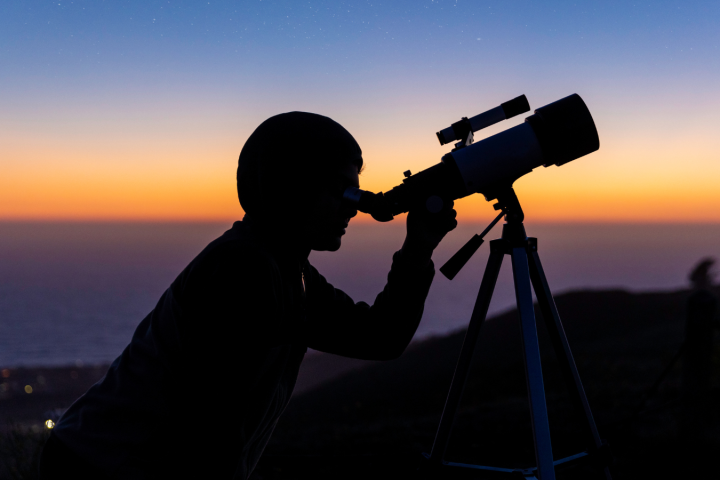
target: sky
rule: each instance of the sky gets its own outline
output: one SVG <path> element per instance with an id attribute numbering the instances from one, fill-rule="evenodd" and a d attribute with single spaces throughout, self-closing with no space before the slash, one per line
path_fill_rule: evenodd
<path id="1" fill-rule="evenodd" d="M 515 183 L 527 217 L 537 221 L 600 222 L 720 222 L 720 107 L 720 2 L 508 1 L 421 0 L 384 2 L 372 1 L 22 1 L 6 0 L 0 4 L 0 220 L 233 220 L 242 216 L 235 190 L 236 157 L 253 129 L 269 116 L 298 109 L 327 115 L 344 125 L 362 145 L 366 165 L 360 187 L 384 192 L 401 182 L 404 170 L 416 172 L 437 163 L 449 149 L 439 145 L 434 133 L 465 116 L 472 116 L 524 93 L 534 109 L 576 92 L 586 101 L 599 131 L 600 150 L 561 167 L 539 168 Z M 484 220 L 495 216 L 491 206 L 478 194 L 456 202 L 460 219 Z M 476 141 L 522 122 L 525 114 L 477 133 Z"/>

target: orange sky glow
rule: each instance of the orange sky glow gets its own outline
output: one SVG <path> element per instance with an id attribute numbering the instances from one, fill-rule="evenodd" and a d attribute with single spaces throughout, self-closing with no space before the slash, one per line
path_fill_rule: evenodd
<path id="1" fill-rule="evenodd" d="M 243 216 L 235 192 L 235 160 L 248 131 L 241 135 L 180 135 L 181 141 L 175 141 L 173 132 L 144 135 L 137 133 L 126 138 L 109 134 L 87 136 L 15 136 L 5 139 L 3 155 L 7 157 L 0 180 L 0 220 L 232 221 Z M 516 182 L 516 189 L 529 219 L 537 221 L 660 222 L 720 222 L 720 198 L 716 179 L 720 177 L 716 145 L 700 133 L 687 130 L 671 136 L 658 147 L 652 136 L 624 136 L 611 132 L 604 136 L 601 131 L 601 150 L 561 167 L 539 168 Z M 361 177 L 361 187 L 375 191 L 386 191 L 401 181 L 405 169 L 417 172 L 436 163 L 448 149 L 438 145 L 432 134 L 406 132 L 408 139 L 403 142 L 361 126 L 355 129 L 366 159 L 366 169 Z M 478 194 L 455 202 L 460 220 L 485 221 L 494 215 L 493 207 Z M 361 213 L 358 221 L 372 221 Z M 492 129 L 490 135 L 509 125 Z"/>

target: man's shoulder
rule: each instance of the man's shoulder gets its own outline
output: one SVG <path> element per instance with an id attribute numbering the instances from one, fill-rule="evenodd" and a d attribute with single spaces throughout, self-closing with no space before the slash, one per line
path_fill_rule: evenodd
<path id="1" fill-rule="evenodd" d="M 220 267 L 243 265 L 247 267 L 266 268 L 276 268 L 275 262 L 272 256 L 263 246 L 261 242 L 244 227 L 242 222 L 234 222 L 233 227 L 206 246 L 194 261 L 204 264 L 216 264 Z"/>
<path id="2" fill-rule="evenodd" d="M 189 288 L 193 290 L 211 288 L 219 283 L 233 284 L 243 279 L 264 277 L 271 278 L 276 276 L 277 268 L 276 262 L 266 249 L 248 232 L 243 229 L 242 222 L 236 222 L 230 230 L 211 242 L 194 258 L 173 283 L 173 290 L 177 295 Z"/>

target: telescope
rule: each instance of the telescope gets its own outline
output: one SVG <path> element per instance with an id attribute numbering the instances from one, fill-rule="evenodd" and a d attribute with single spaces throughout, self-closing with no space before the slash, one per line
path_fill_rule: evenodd
<path id="1" fill-rule="evenodd" d="M 405 178 L 401 184 L 384 193 L 374 193 L 351 187 L 344 190 L 343 199 L 352 204 L 360 211 L 369 214 L 377 221 L 386 222 L 414 207 L 424 205 L 430 213 L 438 213 L 448 201 L 459 199 L 480 192 L 489 202 L 511 187 L 514 181 L 538 167 L 560 166 L 599 149 L 599 138 L 591 115 L 580 95 L 574 94 L 538 109 L 521 124 L 473 144 L 473 133 L 507 118 L 529 111 L 529 105 L 524 95 L 469 119 L 465 118 L 438 132 L 437 136 L 441 145 L 460 139 L 451 152 L 442 157 L 441 162 L 414 175 L 409 171 L 404 172 Z"/>
<path id="2" fill-rule="evenodd" d="M 574 94 L 535 110 L 523 123 L 473 144 L 474 132 L 505 119 L 529 111 L 527 99 L 522 96 L 472 118 L 465 118 L 436 133 L 441 145 L 457 141 L 453 150 L 442 157 L 441 162 L 414 175 L 407 171 L 403 183 L 384 193 L 377 194 L 350 187 L 344 191 L 343 199 L 379 221 L 386 221 L 411 209 L 424 208 L 431 213 L 440 212 L 451 201 L 479 192 L 489 201 L 498 200 L 494 207 L 501 212 L 480 235 L 476 235 L 439 269 L 451 281 L 483 242 L 483 238 L 501 218 L 505 217 L 501 238 L 490 241 L 490 252 L 432 448 L 430 453 L 424 453 L 427 467 L 434 478 L 447 478 L 441 471 L 464 471 L 476 476 L 555 480 L 556 468 L 567 468 L 585 463 L 602 470 L 605 480 L 612 480 L 608 467 L 612 459 L 608 446 L 601 440 L 540 259 L 537 238 L 527 236 L 523 222 L 524 215 L 512 183 L 539 166 L 560 166 L 599 149 L 599 138 L 591 115 L 582 99 Z M 445 456 L 471 366 L 482 325 L 485 321 L 505 255 L 510 256 L 523 351 L 536 466 L 522 469 L 461 463 L 447 460 Z M 586 444 L 586 450 L 562 459 L 553 455 L 533 295 L 533 291 L 561 373 L 578 416 L 576 420 Z"/>

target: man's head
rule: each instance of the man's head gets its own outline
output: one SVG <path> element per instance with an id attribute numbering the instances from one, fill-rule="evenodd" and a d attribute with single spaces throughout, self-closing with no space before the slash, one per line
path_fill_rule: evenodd
<path id="1" fill-rule="evenodd" d="M 306 112 L 289 112 L 271 117 L 260 125 L 249 138 L 241 151 L 237 173 L 238 196 L 243 209 L 267 228 L 285 234 L 315 250 L 338 250 L 348 221 L 357 213 L 342 202 L 342 193 L 347 186 L 358 186 L 358 176 L 363 164 L 361 149 L 350 133 L 338 123 L 327 117 Z"/>

